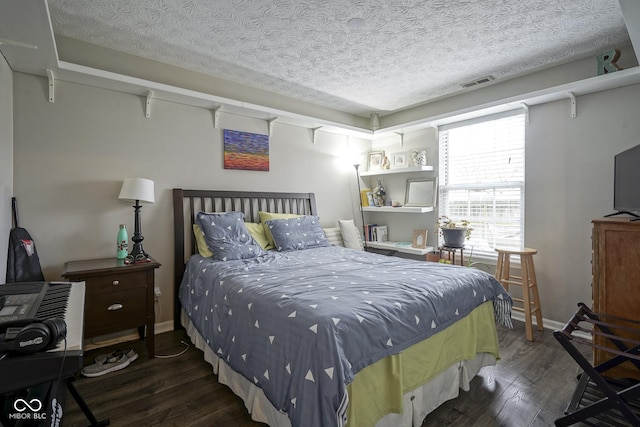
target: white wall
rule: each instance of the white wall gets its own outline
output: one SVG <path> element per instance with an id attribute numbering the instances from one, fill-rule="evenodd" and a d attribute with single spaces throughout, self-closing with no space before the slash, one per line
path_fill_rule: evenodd
<path id="1" fill-rule="evenodd" d="M 591 220 L 613 212 L 613 155 L 640 143 L 640 85 L 628 87 L 577 97 L 577 118 L 571 118 L 569 99 L 530 108 L 530 125 L 526 127 L 526 179 L 525 241 L 528 246 L 538 249 L 539 254 L 534 257 L 544 317 L 564 322 L 575 312 L 577 302 L 591 303 Z"/>
<path id="2" fill-rule="evenodd" d="M 346 150 L 347 137 L 319 131 L 315 145 L 311 141 L 312 132 L 307 129 L 275 123 L 270 141 L 270 172 L 223 170 L 221 138 L 224 128 L 267 134 L 266 121 L 222 113 L 219 128 L 214 128 L 213 113 L 209 110 L 154 100 L 151 118 L 144 118 L 145 98 L 60 81 L 56 82 L 56 103 L 47 102 L 47 79 L 19 73 L 14 73 L 15 100 L 15 193 L 20 202 L 21 224 L 27 227 L 36 241 L 46 280 L 59 279 L 65 261 L 115 256 L 118 224 L 125 223 L 133 231 L 133 210 L 129 204 L 117 200 L 122 180 L 127 177 L 138 176 L 155 180 L 156 203 L 142 207 L 142 226 L 145 250 L 163 265 L 155 274 L 162 291 L 160 322 L 172 319 L 173 255 L 171 188 L 263 190 L 301 192 L 315 192 L 322 224 L 330 227 L 339 219 L 352 218 L 352 189 L 356 184 L 353 166 L 338 156 Z M 351 149 L 365 151 L 368 141 L 350 139 Z"/>
<path id="3" fill-rule="evenodd" d="M 11 198 L 13 195 L 13 75 L 12 71 L 2 55 L 0 55 L 0 283 L 4 283 L 6 276 L 6 264 L 9 233 L 11 226 Z"/>

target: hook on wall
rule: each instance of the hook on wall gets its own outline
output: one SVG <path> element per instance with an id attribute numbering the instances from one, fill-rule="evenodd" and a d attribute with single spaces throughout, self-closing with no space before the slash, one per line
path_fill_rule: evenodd
<path id="1" fill-rule="evenodd" d="M 268 133 L 270 137 L 272 134 L 273 127 L 273 123 L 278 119 L 278 117 L 274 117 L 274 118 L 266 120 L 268 125 Z"/>
<path id="2" fill-rule="evenodd" d="M 571 116 L 572 118 L 576 118 L 577 116 L 577 112 L 576 99 L 575 95 L 571 92 L 568 92 L 568 95 L 570 99 L 571 103 Z"/>
<path id="3" fill-rule="evenodd" d="M 315 144 L 316 142 L 317 133 L 321 128 L 322 130 L 322 126 L 314 128 L 311 128 L 312 134 L 312 143 Z"/>
<path id="4" fill-rule="evenodd" d="M 223 108 L 223 105 L 220 105 L 214 109 L 214 128 L 218 128 L 219 126 L 219 121 L 220 113 Z"/>
<path id="5" fill-rule="evenodd" d="M 521 104 L 525 112 L 525 125 L 529 125 L 529 107 L 526 103 L 522 102 Z"/>
<path id="6" fill-rule="evenodd" d="M 48 100 L 50 103 L 54 103 L 55 99 L 55 93 L 54 89 L 55 77 L 52 69 L 46 69 L 46 70 L 48 77 L 48 87 L 49 91 L 48 96 Z"/>
<path id="7" fill-rule="evenodd" d="M 153 90 L 149 90 L 147 95 L 146 102 L 145 118 L 150 118 L 151 116 L 151 102 L 154 92 Z"/>

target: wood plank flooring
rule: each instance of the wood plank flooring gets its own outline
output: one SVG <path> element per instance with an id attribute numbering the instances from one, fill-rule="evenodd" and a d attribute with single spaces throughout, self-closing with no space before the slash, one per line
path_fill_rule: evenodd
<path id="1" fill-rule="evenodd" d="M 242 401 L 225 386 L 218 383 L 210 367 L 202 358 L 202 353 L 192 346 L 183 355 L 173 358 L 148 360 L 142 341 L 128 344 L 135 347 L 141 357 L 125 369 L 95 378 L 79 377 L 75 383 L 77 388 L 99 420 L 109 418 L 112 426 L 221 426 L 254 427 L 265 425 L 252 421 Z M 444 404 L 426 418 L 422 427 L 441 426 L 507 427 L 552 426 L 554 420 L 562 415 L 576 385 L 579 368 L 548 330 L 537 334 L 535 343 L 526 341 L 523 323 L 515 322 L 513 331 L 499 326 L 501 357 L 496 366 L 483 368 L 473 381 L 469 392 L 462 391 L 459 397 Z M 185 347 L 180 341 L 190 342 L 183 330 L 156 335 L 156 355 L 178 354 Z M 88 423 L 73 398 L 68 395 L 64 426 L 86 426 Z M 85 364 L 91 364 L 97 354 L 109 352 L 111 348 L 88 351 L 85 355 Z M 580 351 L 590 356 L 590 348 L 583 346 Z M 120 344 L 117 348 L 127 348 L 127 344 Z"/>

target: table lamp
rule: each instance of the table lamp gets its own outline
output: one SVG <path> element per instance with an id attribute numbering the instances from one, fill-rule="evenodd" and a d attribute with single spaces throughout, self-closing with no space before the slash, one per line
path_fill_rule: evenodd
<path id="1" fill-rule="evenodd" d="M 132 240 L 134 242 L 132 250 L 129 254 L 129 258 L 133 259 L 133 261 L 139 261 L 148 259 L 148 254 L 144 251 L 142 243 L 144 239 L 141 230 L 141 219 L 140 211 L 141 207 L 140 202 L 151 203 L 155 203 L 154 190 L 154 181 L 142 178 L 125 178 L 118 198 L 121 200 L 135 201 L 134 210 L 134 232 Z"/>

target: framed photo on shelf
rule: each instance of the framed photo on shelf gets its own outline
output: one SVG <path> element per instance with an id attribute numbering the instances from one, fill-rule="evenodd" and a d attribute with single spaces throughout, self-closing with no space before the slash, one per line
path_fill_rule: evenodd
<path id="1" fill-rule="evenodd" d="M 375 199 L 374 195 L 372 191 L 369 191 L 366 193 L 367 197 L 367 204 L 363 206 L 375 207 Z"/>
<path id="2" fill-rule="evenodd" d="M 420 207 L 435 207 L 436 205 L 438 190 L 437 178 L 429 178 L 425 179 L 407 179 L 406 183 L 405 200 L 405 206 Z"/>
<path id="3" fill-rule="evenodd" d="M 413 231 L 412 245 L 410 245 L 414 248 L 424 249 L 426 248 L 427 236 L 427 230 L 423 229 L 417 229 Z"/>
<path id="4" fill-rule="evenodd" d="M 360 191 L 361 205 L 361 206 L 365 207 L 369 206 L 369 200 L 368 195 L 371 191 L 372 190 L 367 188 Z"/>
<path id="5" fill-rule="evenodd" d="M 398 152 L 396 153 L 392 153 L 391 156 L 390 168 L 393 169 L 404 168 L 408 166 L 407 159 L 407 152 Z"/>
<path id="6" fill-rule="evenodd" d="M 372 229 L 372 238 L 371 240 L 375 242 L 381 242 L 388 241 L 388 235 L 387 226 L 373 226 Z"/>
<path id="7" fill-rule="evenodd" d="M 368 153 L 368 171 L 377 171 L 382 170 L 382 167 L 385 155 L 384 151 L 374 151 Z"/>

